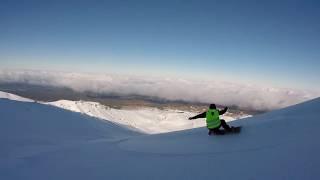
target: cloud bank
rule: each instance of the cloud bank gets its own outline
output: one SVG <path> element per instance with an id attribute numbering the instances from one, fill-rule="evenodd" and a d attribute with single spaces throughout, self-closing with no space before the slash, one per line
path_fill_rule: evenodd
<path id="1" fill-rule="evenodd" d="M 281 108 L 315 98 L 320 96 L 320 92 L 315 92 L 289 89 L 269 87 L 264 87 L 247 84 L 241 84 L 229 82 L 214 81 L 192 80 L 177 78 L 169 78 L 151 77 L 133 76 L 109 74 L 96 74 L 74 73 L 46 71 L 22 70 L 0 70 L 0 83 L 26 83 L 36 85 L 63 87 L 67 87 L 80 92 L 89 91 L 97 93 L 115 93 L 121 95 L 136 95 L 149 96 L 161 98 L 168 100 L 180 100 L 194 102 L 213 103 L 230 106 L 233 105 L 243 108 L 255 110 L 271 110 Z"/>

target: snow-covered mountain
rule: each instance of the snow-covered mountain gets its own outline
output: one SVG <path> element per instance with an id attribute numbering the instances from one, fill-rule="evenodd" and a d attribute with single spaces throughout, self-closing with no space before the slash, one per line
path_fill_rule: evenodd
<path id="1" fill-rule="evenodd" d="M 0 98 L 13 100 L 17 101 L 28 102 L 33 102 L 35 101 L 27 98 L 25 98 L 20 96 L 5 92 L 0 91 Z"/>
<path id="2" fill-rule="evenodd" d="M 0 99 L 0 179 L 12 180 L 19 179 L 95 179 L 217 179 L 318 179 L 320 175 L 319 169 L 320 163 L 320 145 L 318 128 L 320 123 L 317 113 L 320 109 L 320 98 L 283 109 L 249 118 L 228 122 L 234 125 L 243 125 L 242 133 L 236 135 L 214 136 L 207 136 L 207 128 L 203 127 L 175 132 L 149 135 L 140 133 L 125 126 L 52 106 L 33 102 L 24 102 Z"/>
<path id="3" fill-rule="evenodd" d="M 167 132 L 193 128 L 198 127 L 204 126 L 205 121 L 187 121 L 188 117 L 189 117 L 195 113 L 178 111 L 176 110 L 162 110 L 155 108 L 124 109 L 116 109 L 107 107 L 101 104 L 96 102 L 77 101 L 59 100 L 61 101 L 50 102 L 46 104 L 48 104 L 69 110 L 82 113 L 91 116 L 114 122 L 115 123 L 123 125 L 137 129 L 142 132 L 150 134 Z"/>
<path id="4" fill-rule="evenodd" d="M 108 107 L 101 104 L 97 102 L 81 101 L 59 100 L 60 101 L 48 102 L 37 102 L 43 104 L 55 106 L 64 109 L 88 115 L 94 117 L 109 121 L 121 125 L 140 131 L 144 133 L 151 134 L 163 133 L 182 130 L 196 128 L 205 126 L 205 121 L 201 119 L 191 121 L 187 120 L 189 116 L 190 117 L 196 114 L 192 112 L 171 109 L 167 109 L 149 108 L 148 107 L 142 108 L 135 108 L 117 109 Z M 5 98 L 13 100 L 20 101 L 34 102 L 33 100 L 25 98 L 12 94 L 0 91 L 0 98 Z M 251 116 L 246 114 L 242 114 L 236 115 L 231 113 L 227 113 L 223 117 L 227 121 L 231 121 L 237 119 L 249 117 Z"/>
<path id="5" fill-rule="evenodd" d="M 73 111 L 82 113 L 91 116 L 99 118 L 130 127 L 138 129 L 142 132 L 150 134 L 162 133 L 181 130 L 188 129 L 205 126 L 205 121 L 202 119 L 191 121 L 187 121 L 188 117 L 195 115 L 195 113 L 177 110 L 167 109 L 162 110 L 155 108 L 144 108 L 134 109 L 130 108 L 124 109 L 116 109 L 107 107 L 99 103 L 95 102 L 77 101 L 61 100 L 59 101 L 45 103 L 65 109 Z M 250 116 L 244 114 L 234 117 L 232 117 L 228 114 L 222 117 L 227 121 L 235 120 L 235 118 L 243 118 Z"/>

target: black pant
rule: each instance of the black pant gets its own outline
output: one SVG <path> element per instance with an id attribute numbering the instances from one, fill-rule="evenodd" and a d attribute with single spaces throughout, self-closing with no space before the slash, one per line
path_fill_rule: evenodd
<path id="1" fill-rule="evenodd" d="M 232 131 L 232 128 L 227 124 L 225 120 L 222 119 L 220 120 L 221 122 L 220 126 L 217 127 L 212 129 L 209 129 L 209 133 L 207 134 L 211 135 L 212 133 L 217 134 L 225 134 L 223 133 L 225 132 L 220 130 L 221 125 L 226 131 Z"/>

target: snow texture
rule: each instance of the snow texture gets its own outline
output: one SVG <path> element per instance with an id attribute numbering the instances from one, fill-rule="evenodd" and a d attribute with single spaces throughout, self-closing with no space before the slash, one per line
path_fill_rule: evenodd
<path id="1" fill-rule="evenodd" d="M 214 136 L 208 136 L 206 128 L 202 127 L 183 131 L 159 134 L 142 134 L 119 125 L 82 114 L 47 105 L 40 104 L 33 102 L 22 102 L 0 99 L 0 179 L 11 180 L 60 179 L 58 180 L 71 179 L 83 180 L 92 179 L 132 179 L 233 179 L 243 180 L 254 179 L 291 179 L 319 179 L 320 152 L 319 129 L 320 122 L 317 114 L 320 110 L 320 98 L 314 100 L 254 117 L 229 122 L 233 125 L 243 125 L 242 133 L 236 135 Z"/>

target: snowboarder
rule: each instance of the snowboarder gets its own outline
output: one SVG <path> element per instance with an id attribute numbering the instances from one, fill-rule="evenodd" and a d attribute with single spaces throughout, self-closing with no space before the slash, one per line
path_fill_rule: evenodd
<path id="1" fill-rule="evenodd" d="M 207 111 L 197 115 L 193 117 L 190 117 L 189 120 L 191 120 L 199 118 L 206 118 L 206 122 L 208 130 L 209 130 L 208 135 L 210 135 L 213 133 L 219 135 L 224 134 L 226 130 L 226 132 L 232 132 L 234 128 L 235 127 L 230 127 L 226 122 L 225 120 L 221 119 L 220 119 L 219 115 L 223 115 L 228 109 L 228 107 L 226 107 L 222 110 L 220 110 L 216 109 L 216 105 L 214 104 L 210 104 L 209 108 Z M 223 127 L 225 131 L 221 130 L 220 129 L 221 125 Z"/>

